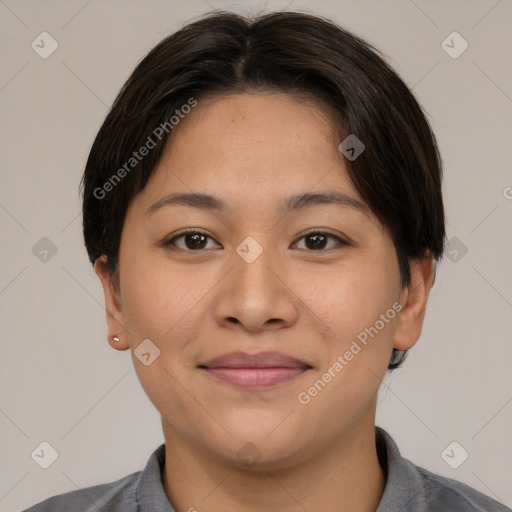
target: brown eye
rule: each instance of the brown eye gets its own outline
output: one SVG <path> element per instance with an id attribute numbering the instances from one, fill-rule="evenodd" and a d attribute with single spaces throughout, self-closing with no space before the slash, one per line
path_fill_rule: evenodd
<path id="1" fill-rule="evenodd" d="M 310 249 L 322 249 L 326 246 L 328 238 L 326 235 L 322 234 L 312 234 L 314 235 L 309 235 L 305 237 L 306 242 L 306 246 Z"/>
<path id="2" fill-rule="evenodd" d="M 220 247 L 216 244 L 212 247 L 208 247 L 208 240 L 214 241 L 211 237 L 201 232 L 195 231 L 190 231 L 188 232 L 182 233 L 173 237 L 164 243 L 165 246 L 174 246 L 187 251 L 196 251 L 206 249 Z"/>
<path id="3" fill-rule="evenodd" d="M 300 241 L 305 240 L 304 247 L 298 247 L 302 249 L 321 251 L 325 249 L 330 249 L 340 245 L 348 246 L 349 244 L 339 237 L 335 235 L 329 233 L 319 232 L 312 232 L 305 235 L 297 242 L 298 245 Z M 333 240 L 335 241 L 334 245 L 329 246 L 329 240 Z"/>
<path id="4" fill-rule="evenodd" d="M 185 245 L 188 249 L 202 249 L 205 247 L 207 238 L 205 235 L 198 233 L 194 234 L 190 234 L 184 235 L 184 239 Z"/>

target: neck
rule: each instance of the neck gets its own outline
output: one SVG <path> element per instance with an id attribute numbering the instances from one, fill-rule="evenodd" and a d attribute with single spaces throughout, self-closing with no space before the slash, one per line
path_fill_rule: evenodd
<path id="1" fill-rule="evenodd" d="M 385 476 L 378 459 L 375 444 L 374 417 L 363 425 L 359 424 L 324 451 L 299 464 L 282 469 L 262 472 L 250 468 L 244 469 L 228 464 L 206 454 L 186 441 L 168 424 L 164 424 L 166 463 L 162 475 L 164 490 L 177 512 L 216 512 L 220 510 L 228 511 L 265 512 L 272 509 L 287 512 L 302 512 L 306 510 L 335 510 L 341 512 L 375 512 L 382 496 L 385 485 Z"/>

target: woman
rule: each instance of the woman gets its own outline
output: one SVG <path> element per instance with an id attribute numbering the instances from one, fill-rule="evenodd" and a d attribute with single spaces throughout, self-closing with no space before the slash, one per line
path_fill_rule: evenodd
<path id="1" fill-rule="evenodd" d="M 374 424 L 377 394 L 385 372 L 397 368 L 420 336 L 428 297 L 445 244 L 441 162 L 436 142 L 421 108 L 404 83 L 369 44 L 323 18 L 291 12 L 272 13 L 253 20 L 219 11 L 190 24 L 157 45 L 137 67 L 118 96 L 93 144 L 83 178 L 83 229 L 88 254 L 104 288 L 110 346 L 131 352 L 141 385 L 161 415 L 165 442 L 152 454 L 145 470 L 110 483 L 56 496 L 32 507 L 30 511 L 258 511 L 504 511 L 510 509 L 464 484 L 435 475 L 402 458 L 391 436 Z"/>

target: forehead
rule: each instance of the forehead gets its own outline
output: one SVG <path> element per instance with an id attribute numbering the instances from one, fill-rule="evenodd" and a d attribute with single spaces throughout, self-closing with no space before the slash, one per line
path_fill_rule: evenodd
<path id="1" fill-rule="evenodd" d="M 340 141 L 332 116 L 325 105 L 318 100 L 282 93 L 261 92 L 211 96 L 198 99 L 198 104 L 191 112 L 182 118 L 171 134 L 163 156 L 143 192 L 144 203 L 152 202 L 171 192 L 209 194 L 222 198 L 229 204 L 239 203 L 255 209 L 268 209 L 269 204 L 282 203 L 282 198 L 307 192 L 326 191 L 340 192 L 362 202 L 348 176 L 343 158 L 338 149 Z"/>
<path id="2" fill-rule="evenodd" d="M 206 148 L 213 153 L 240 153 L 244 148 L 248 150 L 264 145 L 269 148 L 280 147 L 298 155 L 330 152 L 338 146 L 333 146 L 339 137 L 336 133 L 331 113 L 326 105 L 314 98 L 293 95 L 280 92 L 256 92 L 250 93 L 223 95 L 212 95 L 199 99 L 197 107 L 183 119 L 170 139 L 168 146 L 170 151 L 180 145 L 180 150 L 191 149 L 191 144 L 196 149 Z M 193 144 L 200 137 L 200 147 Z M 261 152 L 261 157 L 267 156 Z"/>

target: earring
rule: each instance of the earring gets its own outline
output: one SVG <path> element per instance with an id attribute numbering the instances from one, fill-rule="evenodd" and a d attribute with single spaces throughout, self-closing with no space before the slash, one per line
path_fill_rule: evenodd
<path id="1" fill-rule="evenodd" d="M 120 340 L 121 339 L 117 336 L 113 336 L 112 338 L 115 343 L 118 343 Z"/>

